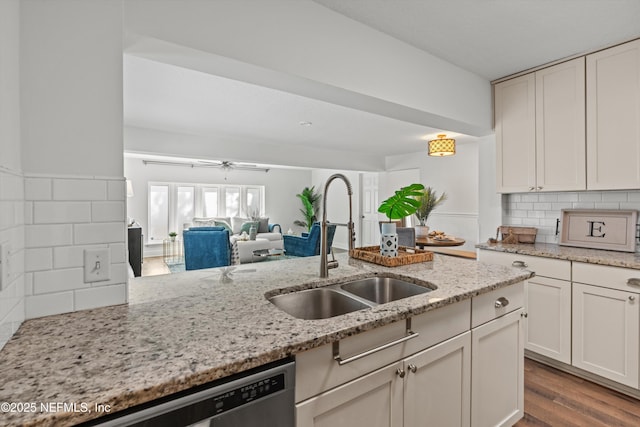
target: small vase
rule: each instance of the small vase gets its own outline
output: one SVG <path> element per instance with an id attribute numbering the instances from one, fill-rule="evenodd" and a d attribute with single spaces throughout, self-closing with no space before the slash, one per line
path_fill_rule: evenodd
<path id="1" fill-rule="evenodd" d="M 415 226 L 416 233 L 416 237 L 428 237 L 429 229 L 429 227 L 427 226 L 426 226 L 419 225 Z"/>
<path id="2" fill-rule="evenodd" d="M 391 257 L 396 257 L 398 254 L 398 236 L 396 232 L 396 224 L 383 222 L 382 224 L 381 231 L 380 252 L 382 256 Z"/>
<path id="3" fill-rule="evenodd" d="M 249 240 L 256 240 L 257 230 L 255 226 L 251 226 L 249 230 Z"/>

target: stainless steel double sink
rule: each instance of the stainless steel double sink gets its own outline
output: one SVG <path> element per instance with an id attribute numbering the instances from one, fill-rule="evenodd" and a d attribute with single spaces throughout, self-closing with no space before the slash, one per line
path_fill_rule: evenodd
<path id="1" fill-rule="evenodd" d="M 325 319 L 390 302 L 429 292 L 435 288 L 428 285 L 420 285 L 397 278 L 377 275 L 372 277 L 347 281 L 320 288 L 309 289 L 268 297 L 268 300 L 280 309 L 294 317 L 307 320 Z"/>

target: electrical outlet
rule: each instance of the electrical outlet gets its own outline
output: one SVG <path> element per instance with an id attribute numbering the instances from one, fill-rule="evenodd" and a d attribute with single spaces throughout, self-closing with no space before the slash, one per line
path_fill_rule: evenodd
<path id="1" fill-rule="evenodd" d="M 84 249 L 84 282 L 87 283 L 110 280 L 110 251 L 107 247 L 103 249 Z"/>

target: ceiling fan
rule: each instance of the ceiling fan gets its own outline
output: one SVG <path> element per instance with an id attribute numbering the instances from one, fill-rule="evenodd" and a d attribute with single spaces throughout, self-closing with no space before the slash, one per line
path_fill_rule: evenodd
<path id="1" fill-rule="evenodd" d="M 151 164 L 155 165 L 178 166 L 184 166 L 193 168 L 197 167 L 214 168 L 219 168 L 226 172 L 234 170 L 244 170 L 268 172 L 270 168 L 258 167 L 257 165 L 244 163 L 237 163 L 229 161 L 215 161 L 199 160 L 195 162 L 164 161 L 156 160 L 142 160 L 145 165 Z"/>

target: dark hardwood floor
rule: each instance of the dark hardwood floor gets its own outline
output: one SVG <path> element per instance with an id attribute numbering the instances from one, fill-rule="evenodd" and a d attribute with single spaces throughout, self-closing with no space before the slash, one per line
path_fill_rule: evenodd
<path id="1" fill-rule="evenodd" d="M 640 400 L 622 394 L 569 374 L 557 370 L 525 358 L 525 417 L 515 425 L 519 427 L 540 426 L 578 426 L 582 427 L 613 426 L 640 426 Z"/>

